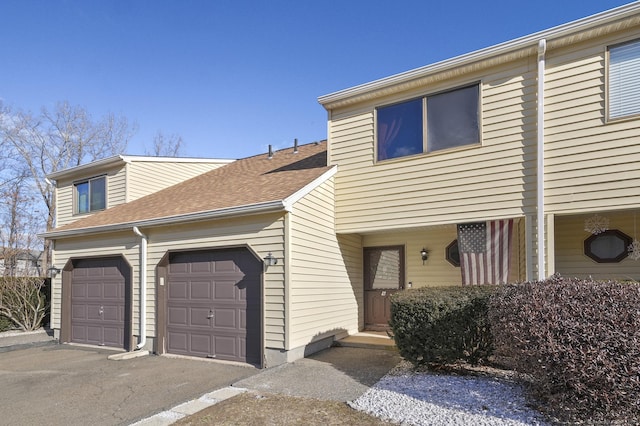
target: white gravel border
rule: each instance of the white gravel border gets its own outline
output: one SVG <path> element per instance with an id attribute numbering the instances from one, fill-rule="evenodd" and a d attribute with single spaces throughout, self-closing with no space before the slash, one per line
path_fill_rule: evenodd
<path id="1" fill-rule="evenodd" d="M 471 426 L 498 425 L 547 425 L 540 413 L 528 407 L 522 387 L 516 383 L 489 377 L 443 375 L 431 373 L 414 373 L 410 363 L 403 361 L 360 397 L 348 404 L 355 409 L 403 425 L 467 425 Z"/>

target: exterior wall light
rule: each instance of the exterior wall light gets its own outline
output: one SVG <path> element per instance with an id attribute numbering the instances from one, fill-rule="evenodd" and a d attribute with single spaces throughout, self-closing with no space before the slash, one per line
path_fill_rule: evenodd
<path id="1" fill-rule="evenodd" d="M 51 278 L 55 278 L 61 271 L 62 270 L 54 266 L 51 267 L 46 271 L 48 271 Z"/>
<path id="2" fill-rule="evenodd" d="M 273 256 L 273 255 L 270 251 L 264 259 L 266 266 L 272 266 L 277 264 L 278 262 L 277 258 Z"/>
<path id="3" fill-rule="evenodd" d="M 426 248 L 422 248 L 420 252 L 421 257 L 424 265 L 425 261 L 428 259 L 429 253 L 429 252 Z"/>

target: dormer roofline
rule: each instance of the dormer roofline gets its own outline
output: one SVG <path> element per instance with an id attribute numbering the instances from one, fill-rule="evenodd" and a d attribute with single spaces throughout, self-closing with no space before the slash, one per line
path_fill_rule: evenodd
<path id="1" fill-rule="evenodd" d="M 86 172 L 96 173 L 113 167 L 119 165 L 123 165 L 134 162 L 148 162 L 193 163 L 204 163 L 227 164 L 236 160 L 232 159 L 218 159 L 190 157 L 168 157 L 146 156 L 116 155 L 77 166 L 50 173 L 46 177 L 49 179 L 56 180 L 67 177 L 86 174 Z"/>

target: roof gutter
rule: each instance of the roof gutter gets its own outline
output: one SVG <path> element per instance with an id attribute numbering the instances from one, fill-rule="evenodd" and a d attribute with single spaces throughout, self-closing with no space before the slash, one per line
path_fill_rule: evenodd
<path id="1" fill-rule="evenodd" d="M 133 226 L 140 227 L 144 227 L 159 226 L 187 222 L 207 220 L 234 216 L 276 212 L 285 210 L 285 204 L 283 200 L 278 200 L 261 203 L 233 207 L 211 211 L 207 211 L 174 216 L 151 219 L 107 225 L 58 231 L 53 230 L 45 233 L 38 234 L 39 237 L 54 239 L 109 232 L 130 230 Z"/>
<path id="2" fill-rule="evenodd" d="M 138 263 L 140 286 L 139 301 L 140 305 L 139 310 L 139 323 L 140 331 L 139 342 L 135 349 L 138 350 L 142 349 L 146 344 L 147 339 L 146 328 L 146 303 L 147 281 L 147 275 L 146 271 L 147 261 L 147 251 L 148 237 L 140 231 L 138 227 L 134 225 L 133 230 L 135 234 L 141 237 L 139 261 Z"/>
<path id="3" fill-rule="evenodd" d="M 116 164 L 124 164 L 130 162 L 125 156 L 121 155 L 116 155 L 99 160 L 89 163 L 73 167 L 58 171 L 53 172 L 46 175 L 47 178 L 52 179 L 59 179 L 59 178 L 72 173 L 77 173 L 84 170 L 97 170 L 115 165 Z"/>

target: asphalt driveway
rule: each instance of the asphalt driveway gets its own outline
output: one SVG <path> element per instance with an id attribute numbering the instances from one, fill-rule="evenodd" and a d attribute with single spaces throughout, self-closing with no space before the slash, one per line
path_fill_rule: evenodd
<path id="1" fill-rule="evenodd" d="M 50 345 L 0 353 L 0 424 L 20 425 L 25 424 L 74 425 L 110 425 L 129 424 L 217 389 L 223 388 L 258 373 L 259 369 L 198 360 L 152 356 L 116 361 L 106 359 L 113 351 L 64 345 Z"/>

